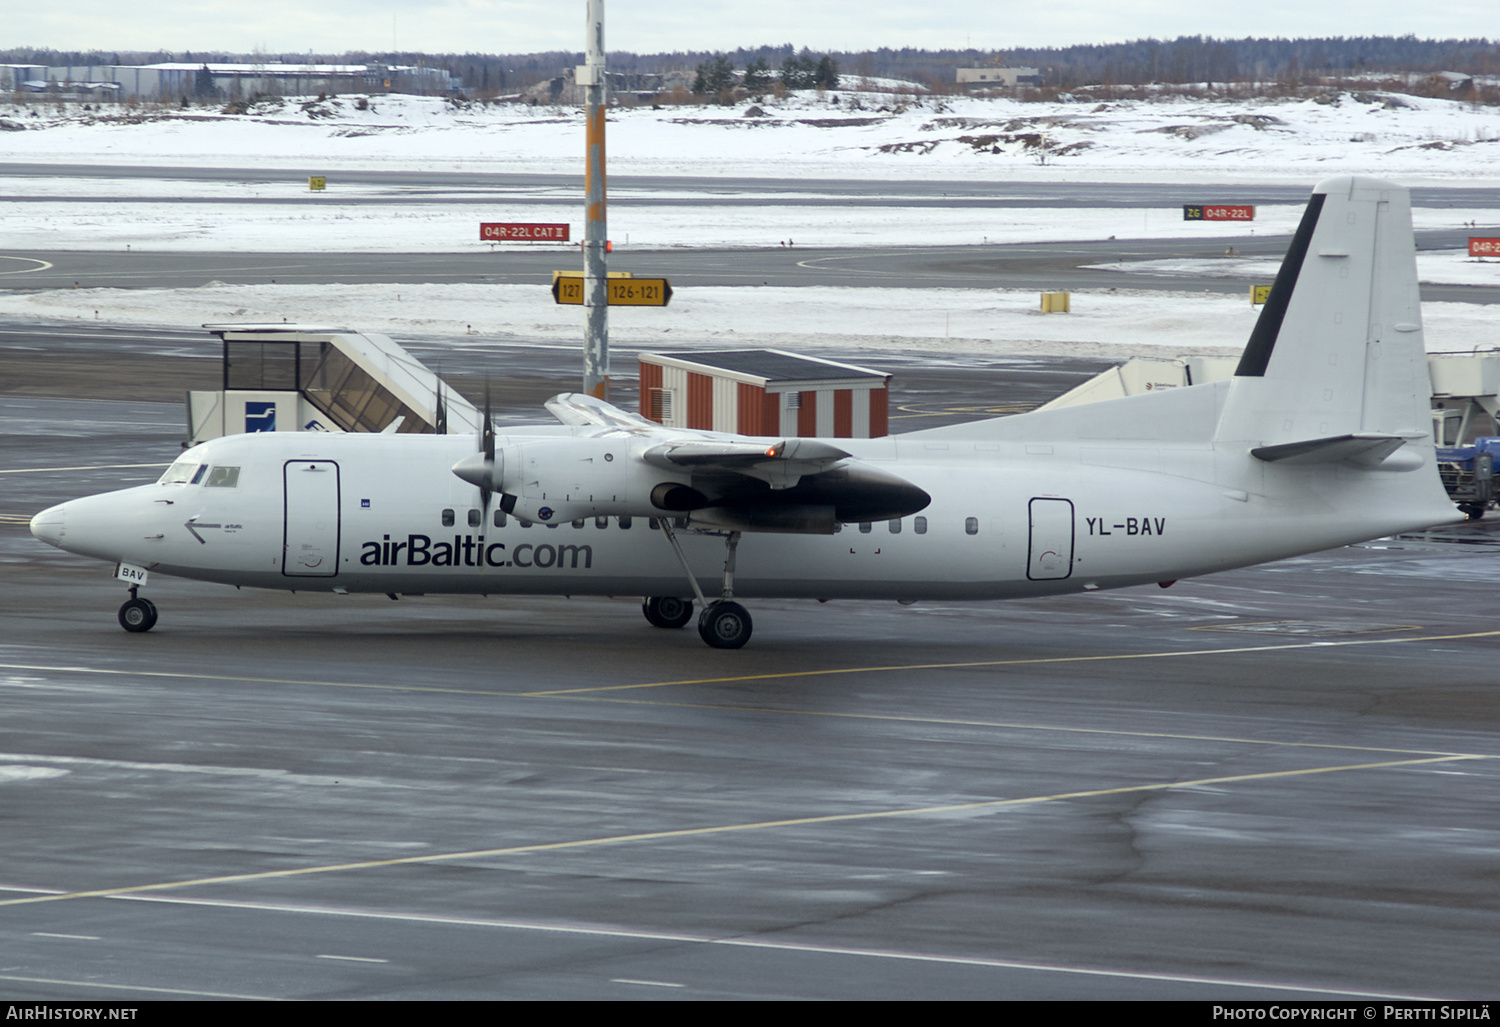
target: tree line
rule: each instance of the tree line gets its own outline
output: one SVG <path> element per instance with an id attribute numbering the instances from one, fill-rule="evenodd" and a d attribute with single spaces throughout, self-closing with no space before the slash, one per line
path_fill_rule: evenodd
<path id="1" fill-rule="evenodd" d="M 741 85 L 748 89 L 765 88 L 778 80 L 788 88 L 832 88 L 848 76 L 890 78 L 918 82 L 933 89 L 953 86 L 957 68 L 993 65 L 1037 67 L 1047 87 L 1063 89 L 1092 85 L 1188 84 L 1198 82 L 1271 82 L 1311 76 L 1344 76 L 1455 71 L 1471 75 L 1500 75 L 1500 43 L 1484 38 L 1435 40 L 1406 36 L 1222 39 L 1198 35 L 1166 40 L 1148 38 L 1119 43 L 1000 50 L 895 48 L 816 54 L 790 43 L 739 48 L 722 52 L 688 51 L 648 54 L 614 51 L 606 59 L 613 72 L 693 76 L 694 93 L 716 94 L 743 67 Z M 66 51 L 32 47 L 0 49 L 0 63 L 58 65 L 179 63 L 374 63 L 441 67 L 460 80 L 464 91 L 486 94 L 513 92 L 555 77 L 583 62 L 583 52 L 560 51 L 519 54 L 429 54 L 410 52 L 315 54 Z"/>

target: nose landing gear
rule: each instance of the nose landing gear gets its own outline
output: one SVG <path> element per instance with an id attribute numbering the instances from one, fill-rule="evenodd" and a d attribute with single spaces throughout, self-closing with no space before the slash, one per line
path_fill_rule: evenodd
<path id="1" fill-rule="evenodd" d="M 137 586 L 132 585 L 129 590 L 131 598 L 120 607 L 118 614 L 118 621 L 123 629 L 132 633 L 141 633 L 149 631 L 156 624 L 158 617 L 157 607 L 150 600 L 137 597 Z"/>

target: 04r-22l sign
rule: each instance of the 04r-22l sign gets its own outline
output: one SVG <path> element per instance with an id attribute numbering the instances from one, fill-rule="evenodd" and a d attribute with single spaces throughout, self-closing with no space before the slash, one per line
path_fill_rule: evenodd
<path id="1" fill-rule="evenodd" d="M 639 278 L 611 278 L 607 280 L 608 305 L 621 305 L 667 306 L 673 291 L 667 279 Z M 559 275 L 554 278 L 552 292 L 556 303 L 581 305 L 584 301 L 585 281 L 581 274 L 576 276 L 570 275 Z"/>

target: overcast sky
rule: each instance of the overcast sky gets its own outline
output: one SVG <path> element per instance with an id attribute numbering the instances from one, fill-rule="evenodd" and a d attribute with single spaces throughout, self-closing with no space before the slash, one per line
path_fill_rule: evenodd
<path id="1" fill-rule="evenodd" d="M 971 47 L 987 50 L 1198 35 L 1222 37 L 1415 35 L 1424 38 L 1500 37 L 1500 3 L 1495 0 L 1321 0 L 1263 0 L 1233 4 L 1178 0 L 1052 0 L 1046 4 L 968 0 L 944 4 L 908 0 L 719 2 L 715 0 L 606 0 L 606 46 L 641 53 L 789 43 L 818 50 Z M 191 50 L 341 53 L 349 50 L 506 53 L 583 49 L 585 0 L 64 0 L 60 3 L 8 0 L 0 28 L 0 47 L 33 46 L 75 50 Z"/>

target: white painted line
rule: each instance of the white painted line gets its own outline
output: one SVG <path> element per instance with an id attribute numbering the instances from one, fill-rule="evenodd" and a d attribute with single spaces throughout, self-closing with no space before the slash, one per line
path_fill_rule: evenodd
<path id="1" fill-rule="evenodd" d="M 672 988 L 685 988 L 685 984 L 669 982 L 652 981 L 648 980 L 616 978 L 617 979 L 611 979 L 610 983 L 614 983 L 631 985 L 661 987 Z"/>
<path id="2" fill-rule="evenodd" d="M 988 969 L 1002 969 L 1249 989 L 1255 991 L 1284 991 L 1292 993 L 1425 1002 L 1452 1001 L 1438 996 L 1376 992 L 1333 986 L 1323 987 L 1264 980 L 1247 980 L 1176 973 L 1122 970 L 1037 963 L 981 956 L 969 956 L 864 948 L 756 938 L 719 937 L 658 930 L 602 925 L 577 925 L 327 907 L 142 895 L 116 895 L 109 898 L 120 901 L 158 902 L 175 904 L 441 924 L 653 941 L 662 941 L 779 951 L 932 963 Z"/>
<path id="3" fill-rule="evenodd" d="M 378 963 L 382 964 L 390 962 L 386 959 L 361 957 L 330 954 L 318 954 L 315 958 L 368 963 Z"/>
<path id="4" fill-rule="evenodd" d="M 101 940 L 101 936 L 92 936 L 73 934 L 46 932 L 31 932 L 32 936 L 76 940 Z"/>
<path id="5" fill-rule="evenodd" d="M 11 975 L 0 975 L 0 981 L 6 981 L 131 992 L 211 998 L 263 1001 L 287 1001 L 276 997 L 230 993 L 221 993 L 208 991 L 147 986 L 127 983 L 110 983 L 104 982 L 41 978 Z"/>
<path id="6" fill-rule="evenodd" d="M 24 468 L 0 470 L 0 474 L 36 473 L 81 471 L 101 469 L 127 469 L 165 467 L 169 464 L 160 462 L 156 463 L 118 464 L 110 465 L 95 465 L 63 467 Z"/>
<path id="7" fill-rule="evenodd" d="M 34 258 L 0 255 L 0 259 L 29 262 L 39 266 L 5 271 L 0 271 L 0 275 L 13 275 L 38 272 L 53 268 L 53 264 L 47 261 Z"/>

